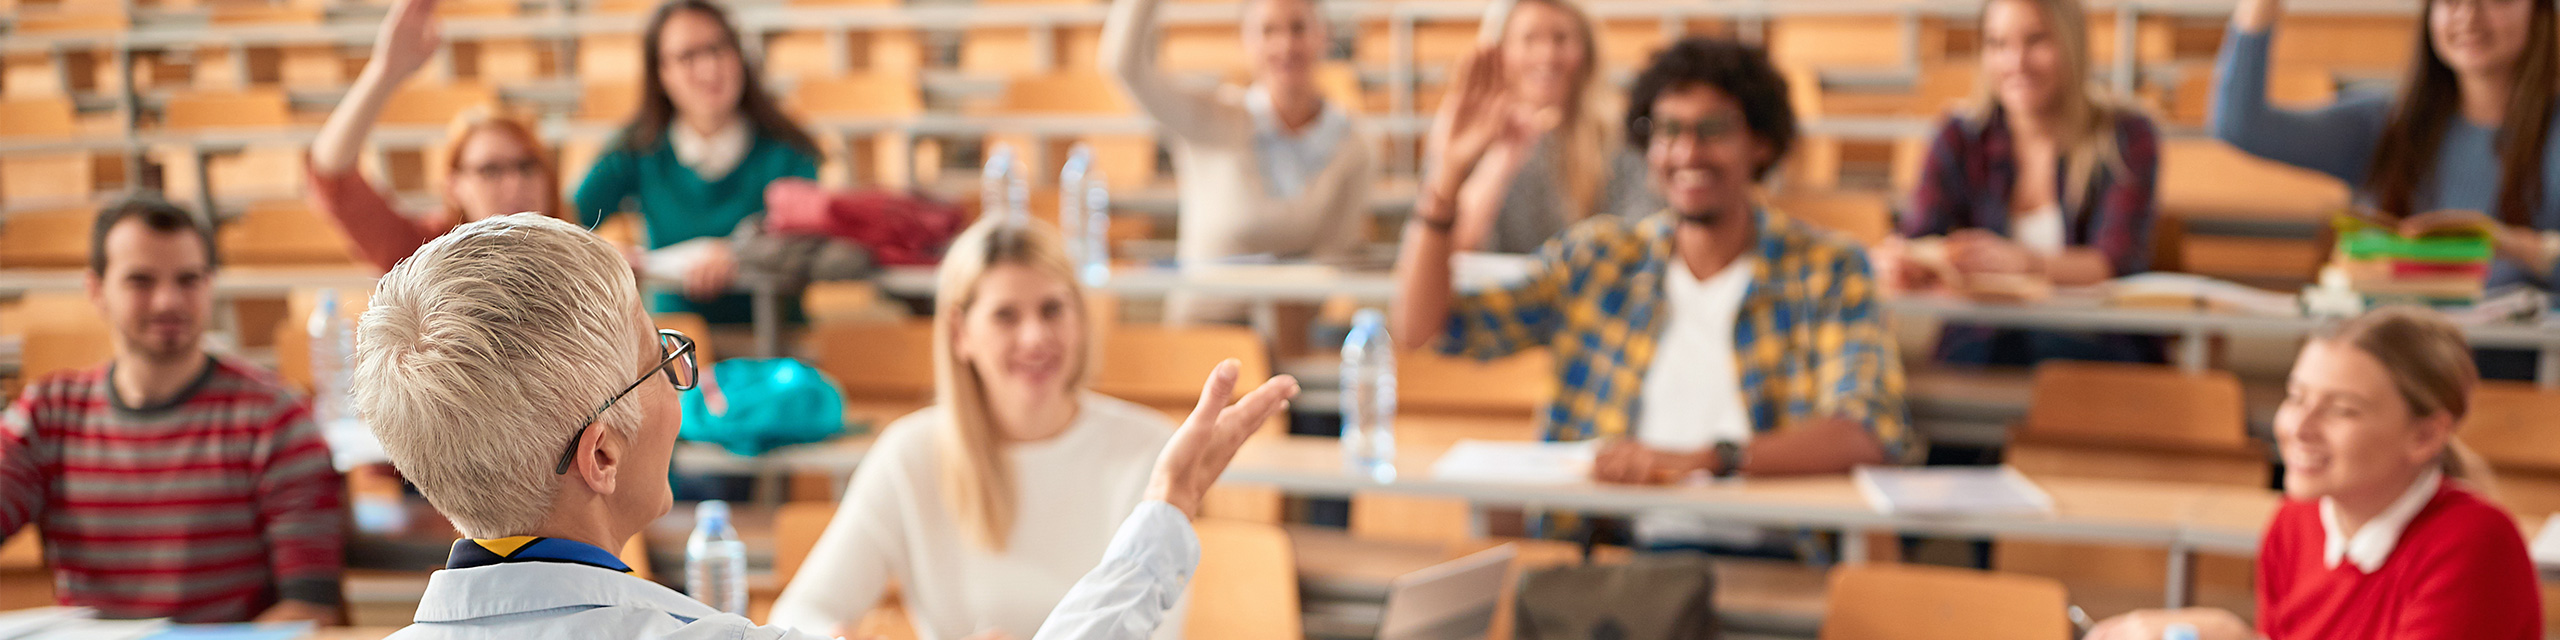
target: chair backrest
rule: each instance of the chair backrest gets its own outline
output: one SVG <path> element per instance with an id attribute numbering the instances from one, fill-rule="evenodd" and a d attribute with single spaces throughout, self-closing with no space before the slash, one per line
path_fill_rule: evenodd
<path id="1" fill-rule="evenodd" d="M 286 95 L 279 91 L 267 88 L 235 91 L 208 91 L 183 93 L 171 97 L 164 106 L 162 128 L 177 131 L 211 128 L 259 127 L 276 127 L 291 124 L 290 107 Z"/>
<path id="2" fill-rule="evenodd" d="M 226 265 L 350 265 L 355 263 L 351 245 L 337 225 L 324 220 L 304 203 L 296 201 L 272 201 L 253 205 L 247 212 L 223 225 L 218 233 Z"/>
<path id="3" fill-rule="evenodd" d="M 581 121 L 605 123 L 621 123 L 638 111 L 641 89 L 639 83 L 614 81 L 592 82 L 583 85 L 576 118 Z"/>
<path id="4" fill-rule="evenodd" d="M 12 18 L 13 34 L 98 32 L 125 31 L 132 25 L 127 15 L 121 10 L 102 10 L 90 7 L 85 7 L 78 10 L 52 11 L 17 11 Z"/>
<path id="5" fill-rule="evenodd" d="M 84 326 L 68 323 L 56 323 L 28 328 L 22 336 L 19 375 L 22 380 L 35 380 L 53 373 L 85 369 L 106 363 L 115 356 L 110 327 L 102 319 L 94 324 Z"/>
<path id="6" fill-rule="evenodd" d="M 1123 324 L 1104 334 L 1092 389 L 1106 395 L 1167 410 L 1186 412 L 1198 402 L 1202 382 L 1220 361 L 1231 358 L 1241 360 L 1237 391 L 1248 391 L 1273 374 L 1263 341 L 1248 328 L 1229 326 L 1174 327 Z"/>
<path id="7" fill-rule="evenodd" d="M 1190 606 L 1184 631 L 1187 637 L 1245 640 L 1295 640 L 1302 638 L 1297 569 L 1292 545 L 1286 532 L 1277 525 L 1204 517 L 1193 524 L 1200 546 L 1200 562 L 1190 586 Z"/>
<path id="8" fill-rule="evenodd" d="M 2183 372 L 2169 366 L 2068 361 L 2053 361 L 2040 365 L 2033 374 L 2033 397 L 2015 439 L 2022 441 L 2143 449 L 2172 453 L 2187 452 L 2224 453 L 2250 449 L 2245 423 L 2246 411 L 2238 378 L 2228 371 Z"/>
<path id="9" fill-rule="evenodd" d="M 0 268 L 84 268 L 87 262 L 89 238 L 96 211 L 85 208 L 59 210 L 15 212 L 0 218 Z"/>
<path id="10" fill-rule="evenodd" d="M 21 99 L 0 100 L 0 137 L 58 137 L 71 135 L 77 132 L 74 105 L 66 98 L 27 98 Z"/>
<path id="11" fill-rule="evenodd" d="M 2530 383 L 2490 381 L 2482 383 L 2473 394 L 2472 403 L 2458 437 L 2496 467 L 2526 469 L 2549 474 L 2560 474 L 2560 429 L 2553 429 L 2555 416 L 2560 416 L 2560 392 L 2541 389 Z"/>
<path id="12" fill-rule="evenodd" d="M 1056 72 L 1017 76 L 1008 81 L 999 111 L 1006 113 L 1066 115 L 1114 115 L 1132 113 L 1132 106 L 1109 78 L 1098 73 L 1084 72 Z"/>
<path id="13" fill-rule="evenodd" d="M 910 73 L 874 73 L 803 78 L 786 100 L 788 110 L 811 117 L 873 117 L 906 116 L 922 113 L 924 108 L 919 79 Z"/>
<path id="14" fill-rule="evenodd" d="M 877 401 L 915 402 L 920 406 L 931 403 L 934 391 L 931 324 L 923 321 L 888 323 L 823 323 L 811 327 L 809 337 L 817 367 L 836 380 L 850 402 L 866 400 Z"/>
<path id="15" fill-rule="evenodd" d="M 2489 463 L 2495 478 L 2493 489 L 2495 498 L 2523 519 L 2539 520 L 2544 514 L 2560 511 L 2560 432 L 2552 429 L 2554 416 L 2560 416 L 2560 393 L 2540 389 L 2531 383 L 2486 381 L 2474 392 L 2471 408 L 2456 436 Z"/>
<path id="16" fill-rule="evenodd" d="M 1489 362 L 1443 355 L 1427 349 L 1398 353 L 1397 399 L 1399 413 L 1464 414 L 1470 415 L 1503 414 L 1529 417 L 1554 396 L 1556 379 L 1552 354 L 1541 347 Z"/>
<path id="17" fill-rule="evenodd" d="M 1904 564 L 1852 564 L 1839 567 L 1832 573 L 1828 612 L 1821 627 L 1821 640 L 2055 640 L 2070 637 L 2072 630 L 2066 612 L 2068 597 L 2061 582 L 2040 577 Z"/>
<path id="18" fill-rule="evenodd" d="M 444 125 L 450 123 L 457 115 L 470 108 L 497 103 L 498 94 L 486 86 L 464 85 L 416 86 L 403 88 L 385 103 L 379 118 L 381 123 L 400 125 Z"/>
<path id="19" fill-rule="evenodd" d="M 782 504 L 776 509 L 774 519 L 774 574 L 777 583 L 787 585 L 804 563 L 836 512 L 836 505 L 830 502 L 808 501 L 794 501 Z"/>
<path id="20" fill-rule="evenodd" d="M 1771 208 L 1799 221 L 1840 234 L 1863 245 L 1873 245 L 1893 233 L 1892 203 L 1883 194 L 1871 193 L 1789 189 L 1773 195 L 1769 201 Z"/>

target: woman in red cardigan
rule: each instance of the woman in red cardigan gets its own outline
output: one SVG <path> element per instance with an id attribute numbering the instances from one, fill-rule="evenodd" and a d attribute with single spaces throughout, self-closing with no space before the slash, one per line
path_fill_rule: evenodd
<path id="1" fill-rule="evenodd" d="M 404 215 L 357 170 L 358 158 L 379 114 L 401 84 L 431 61 L 442 44 L 434 15 L 438 0 L 399 0 L 386 17 L 372 55 L 356 82 L 316 136 L 307 161 L 308 199 L 319 210 L 337 221 L 360 258 L 385 272 L 432 239 L 459 224 L 501 215 L 531 211 L 558 218 L 563 213 L 556 171 L 532 125 L 488 107 L 476 108 L 456 118 L 440 158 L 444 163 L 443 208 L 423 215 Z"/>
<path id="2" fill-rule="evenodd" d="M 2254 629 L 2231 612 L 2205 609 L 2138 612 L 2107 621 L 2090 633 L 2089 640 L 2160 640 L 2175 628 L 2191 626 L 2200 640 L 2533 640 L 2543 636 L 2536 574 L 2515 521 L 2486 496 L 2485 468 L 2453 439 L 2479 375 L 2459 329 L 2434 312 L 2395 306 L 2336 325 L 2308 343 L 2299 357 L 2276 420 L 2287 499 L 2264 536 L 2257 563 L 2258 623 Z"/>

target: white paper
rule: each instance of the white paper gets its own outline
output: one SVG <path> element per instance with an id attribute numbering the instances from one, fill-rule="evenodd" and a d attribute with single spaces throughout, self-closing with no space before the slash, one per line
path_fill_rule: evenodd
<path id="1" fill-rule="evenodd" d="M 388 464 L 390 460 L 377 437 L 359 420 L 352 418 L 343 418 L 319 425 L 324 440 L 329 446 L 334 466 L 342 472 L 373 464 Z"/>
<path id="2" fill-rule="evenodd" d="M 1456 291 L 1477 291 L 1502 288 L 1527 280 L 1535 263 L 1534 254 L 1506 254 L 1479 252 L 1464 252 L 1456 255 L 1453 264 L 1453 286 Z"/>
<path id="3" fill-rule="evenodd" d="M 2545 523 L 2543 527 L 2530 543 L 2529 556 L 2537 566 L 2547 569 L 2560 570 L 2560 514 L 2553 514 Z"/>
<path id="4" fill-rule="evenodd" d="M 1853 474 L 1856 485 L 1870 506 L 1883 513 L 1901 515 L 2020 515 L 2049 514 L 2054 510 L 2050 497 L 2032 482 L 2011 467 L 1858 467 Z"/>
<path id="5" fill-rule="evenodd" d="M 94 611 L 86 608 L 53 606 L 0 613 L 0 640 L 16 640 L 29 637 L 42 630 L 75 621 L 88 619 L 94 616 Z"/>
<path id="6" fill-rule="evenodd" d="M 1597 450 L 1597 441 L 1561 443 L 1472 440 L 1460 440 L 1434 463 L 1432 471 L 1436 479 L 1456 481 L 1522 484 L 1571 484 L 1588 481 Z"/>
<path id="7" fill-rule="evenodd" d="M 685 241 L 646 252 L 644 270 L 648 280 L 668 282 L 683 282 L 696 265 L 701 262 L 712 245 L 726 240 L 724 238 L 704 237 Z"/>
<path id="8" fill-rule="evenodd" d="M 137 640 L 159 634 L 170 626 L 162 619 L 136 620 L 97 620 L 93 609 L 78 607 L 43 607 L 0 614 L 0 640 Z"/>

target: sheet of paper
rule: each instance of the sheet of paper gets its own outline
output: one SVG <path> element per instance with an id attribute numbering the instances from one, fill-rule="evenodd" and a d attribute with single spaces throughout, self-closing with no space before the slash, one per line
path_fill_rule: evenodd
<path id="1" fill-rule="evenodd" d="M 682 242 L 646 252 L 644 271 L 648 279 L 654 281 L 681 283 L 696 264 L 700 262 L 711 245 L 725 239 L 704 237 Z"/>
<path id="2" fill-rule="evenodd" d="M 170 626 L 156 635 L 149 636 L 146 640 L 296 640 L 313 636 L 313 626 L 310 622 L 290 623 L 194 624 Z"/>
<path id="3" fill-rule="evenodd" d="M 1535 262 L 1534 254 L 1504 254 L 1480 252 L 1464 252 L 1456 255 L 1453 264 L 1453 284 L 1456 291 L 1476 291 L 1505 287 L 1526 280 Z"/>
<path id="4" fill-rule="evenodd" d="M 2009 466 L 1991 467 L 1860 467 L 1852 474 L 1861 494 L 1872 507 L 1886 514 L 1945 515 L 2000 515 L 2049 514 L 2054 510 L 2051 498 L 2031 481 Z"/>
<path id="5" fill-rule="evenodd" d="M 1529 484 L 1570 484 L 1588 481 L 1597 447 L 1597 441 L 1566 443 L 1462 440 L 1450 448 L 1433 466 L 1432 473 L 1437 479 L 1457 481 Z"/>
<path id="6" fill-rule="evenodd" d="M 0 640 L 18 640 L 31 637 L 46 629 L 94 617 L 94 611 L 85 608 L 53 606 L 0 613 Z"/>
<path id="7" fill-rule="evenodd" d="M 2529 555 L 2536 565 L 2545 569 L 2560 570 L 2560 514 L 2554 514 L 2547 520 L 2542 528 L 2529 545 Z"/>

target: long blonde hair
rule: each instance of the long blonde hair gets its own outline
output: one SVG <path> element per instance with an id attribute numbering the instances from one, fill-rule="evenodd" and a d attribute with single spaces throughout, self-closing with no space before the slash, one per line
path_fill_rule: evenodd
<path id="1" fill-rule="evenodd" d="M 1992 5 L 2003 2 L 2020 2 L 2041 10 L 2061 57 L 2056 130 L 2063 163 L 2064 191 L 2054 196 L 2066 212 L 2075 211 L 2084 204 L 2084 197 L 2100 166 L 2121 174 L 2128 170 L 2117 141 L 2118 120 L 2129 110 L 2090 78 L 2091 58 L 2086 16 L 2081 0 L 1987 0 L 1982 16 L 1987 21 Z M 1995 79 L 1984 73 L 1978 84 L 1973 116 L 1987 125 L 2000 107 Z"/>
<path id="2" fill-rule="evenodd" d="M 955 239 L 940 265 L 933 333 L 936 403 L 943 411 L 948 427 L 941 432 L 941 475 L 946 500 L 957 521 L 980 546 L 995 552 L 1004 552 L 1017 511 L 1016 486 L 1000 428 L 994 423 L 979 373 L 960 354 L 957 332 L 975 299 L 980 282 L 995 266 L 1024 266 L 1067 283 L 1072 313 L 1084 318 L 1087 298 L 1055 229 L 1040 221 L 1012 221 L 993 215 L 972 225 Z M 1093 322 L 1084 322 L 1085 331 L 1072 350 L 1067 385 L 1071 392 L 1083 389 L 1092 376 Z"/>
<path id="3" fill-rule="evenodd" d="M 2417 306 L 2385 307 L 2320 330 L 2313 339 L 2330 344 L 2350 347 L 2374 357 L 2389 375 L 2394 388 L 2410 408 L 2413 417 L 2426 418 L 2446 414 L 2457 427 L 2467 414 L 2470 398 L 2480 379 L 2473 356 L 2460 328 L 2440 314 Z M 2494 474 L 2484 459 L 2459 441 L 2449 437 L 2439 463 L 2446 477 L 2466 481 L 2483 494 L 2495 497 Z"/>
<path id="4" fill-rule="evenodd" d="M 1572 219 L 1578 220 L 1595 214 L 1612 156 L 1620 139 L 1612 97 L 1601 76 L 1597 25 L 1582 7 L 1572 0 L 1516 0 L 1491 4 L 1478 37 L 1486 43 L 1500 43 L 1513 16 L 1525 5 L 1545 5 L 1566 14 L 1580 32 L 1583 66 L 1573 85 L 1574 96 L 1566 102 L 1564 117 L 1555 135 L 1563 154 L 1559 161 Z"/>

